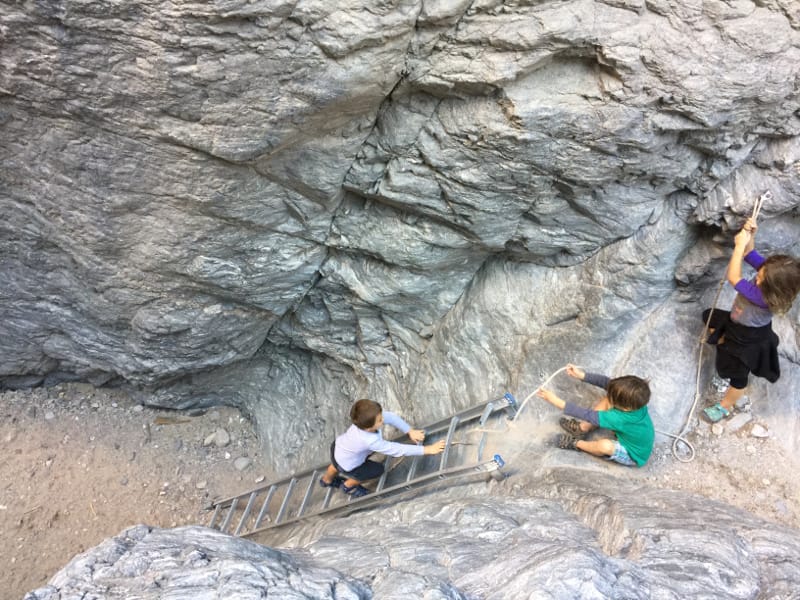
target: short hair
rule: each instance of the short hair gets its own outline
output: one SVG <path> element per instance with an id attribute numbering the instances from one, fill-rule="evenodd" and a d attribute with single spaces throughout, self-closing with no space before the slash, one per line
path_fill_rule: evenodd
<path id="1" fill-rule="evenodd" d="M 382 412 L 382 408 L 380 404 L 368 399 L 360 399 L 353 404 L 350 411 L 350 417 L 352 422 L 360 429 L 364 430 L 373 427 L 377 418 Z"/>
<path id="2" fill-rule="evenodd" d="M 795 298 L 800 292 L 800 261 L 788 255 L 773 255 L 766 259 L 761 267 L 762 273 L 762 278 L 759 288 L 765 301 L 771 312 L 779 315 L 787 312 L 791 307 Z"/>
<path id="3" fill-rule="evenodd" d="M 651 392 L 647 381 L 639 377 L 630 375 L 620 377 L 611 379 L 608 384 L 606 389 L 609 400 L 613 407 L 628 410 L 636 410 L 648 404 Z"/>

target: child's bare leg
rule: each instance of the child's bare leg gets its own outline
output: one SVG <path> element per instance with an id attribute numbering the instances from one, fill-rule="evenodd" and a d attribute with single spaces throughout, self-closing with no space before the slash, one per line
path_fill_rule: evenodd
<path id="1" fill-rule="evenodd" d="M 348 488 L 352 488 L 358 485 L 360 485 L 361 482 L 352 478 L 349 478 L 345 480 L 344 485 Z"/>
<path id="2" fill-rule="evenodd" d="M 600 411 L 605 411 L 611 408 L 610 403 L 605 395 L 592 406 L 593 410 Z M 586 433 L 592 431 L 598 427 L 586 421 L 580 421 L 579 425 L 582 432 Z"/>
<path id="3" fill-rule="evenodd" d="M 615 444 L 613 440 L 607 439 L 599 439 L 593 441 L 579 440 L 576 444 L 577 448 L 583 451 L 596 456 L 612 456 L 615 452 Z"/>
<path id="4" fill-rule="evenodd" d="M 332 465 L 328 465 L 326 472 L 322 475 L 322 479 L 325 483 L 330 484 L 333 482 L 334 478 L 338 475 L 338 470 Z"/>
<path id="5" fill-rule="evenodd" d="M 738 400 L 745 394 L 747 388 L 736 388 L 729 386 L 724 396 L 720 401 L 720 403 L 726 410 L 731 411 L 735 405 Z"/>

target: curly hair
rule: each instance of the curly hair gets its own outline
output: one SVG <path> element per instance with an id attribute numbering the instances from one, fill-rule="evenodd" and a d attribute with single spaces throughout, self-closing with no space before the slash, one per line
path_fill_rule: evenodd
<path id="1" fill-rule="evenodd" d="M 775 255 L 768 257 L 760 269 L 762 276 L 759 286 L 766 304 L 773 313 L 780 315 L 786 313 L 791 307 L 794 300 L 800 291 L 800 261 L 788 255 Z"/>
<path id="2" fill-rule="evenodd" d="M 606 390 L 608 398 L 612 406 L 620 409 L 632 411 L 643 407 L 648 404 L 651 392 L 647 381 L 636 376 L 629 375 L 611 379 L 608 384 Z"/>
<path id="3" fill-rule="evenodd" d="M 368 399 L 360 399 L 353 404 L 350 411 L 350 416 L 352 423 L 356 425 L 359 429 L 365 430 L 373 427 L 377 418 L 382 412 L 382 408 L 380 404 Z"/>

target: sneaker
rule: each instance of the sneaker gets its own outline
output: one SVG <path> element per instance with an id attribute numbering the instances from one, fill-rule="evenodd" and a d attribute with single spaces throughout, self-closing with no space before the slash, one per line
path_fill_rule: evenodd
<path id="1" fill-rule="evenodd" d="M 736 411 L 743 412 L 751 412 L 751 401 L 747 395 L 743 395 L 735 404 Z"/>
<path id="2" fill-rule="evenodd" d="M 727 391 L 730 383 L 726 380 L 721 378 L 715 374 L 712 379 L 711 385 L 717 393 L 721 394 Z"/>
<path id="3" fill-rule="evenodd" d="M 559 448 L 564 449 L 579 450 L 577 446 L 578 439 L 568 434 L 560 434 L 556 440 L 556 444 Z"/>
<path id="4" fill-rule="evenodd" d="M 369 494 L 369 490 L 362 486 L 357 484 L 356 486 L 350 487 L 343 485 L 341 486 L 341 490 L 353 498 L 357 498 L 362 497 Z"/>
<path id="5" fill-rule="evenodd" d="M 716 423 L 724 419 L 729 417 L 732 413 L 718 402 L 712 406 L 708 407 L 703 410 L 703 414 L 708 421 L 712 423 Z"/>
<path id="6" fill-rule="evenodd" d="M 559 419 L 559 425 L 568 433 L 573 437 L 583 439 L 588 433 L 587 431 L 583 431 L 580 427 L 580 423 L 577 419 L 563 417 Z"/>
<path id="7" fill-rule="evenodd" d="M 333 482 L 328 483 L 322 478 L 319 479 L 319 486 L 326 488 L 330 487 L 335 488 L 340 488 L 346 479 L 339 476 L 335 476 L 332 481 Z"/>

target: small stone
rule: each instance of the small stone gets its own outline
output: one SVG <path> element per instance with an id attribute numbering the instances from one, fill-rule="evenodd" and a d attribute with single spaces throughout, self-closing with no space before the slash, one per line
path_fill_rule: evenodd
<path id="1" fill-rule="evenodd" d="M 173 451 L 177 452 L 181 450 L 183 446 L 183 442 L 182 439 L 175 439 L 173 443 Z"/>
<path id="2" fill-rule="evenodd" d="M 128 478 L 126 477 L 122 477 L 120 480 L 120 485 L 125 486 L 128 484 Z"/>
<path id="3" fill-rule="evenodd" d="M 237 471 L 242 471 L 249 467 L 252 462 L 250 458 L 244 457 L 240 457 L 234 460 L 234 466 Z"/>
<path id="4" fill-rule="evenodd" d="M 735 415 L 726 422 L 725 428 L 731 433 L 737 432 L 748 423 L 752 420 L 752 416 L 750 413 L 742 412 Z"/>
<path id="5" fill-rule="evenodd" d="M 118 403 L 116 402 L 112 402 L 111 405 L 113 408 L 117 408 L 118 407 Z"/>
<path id="6" fill-rule="evenodd" d="M 264 482 L 266 478 L 263 475 L 258 477 L 253 481 L 256 483 L 260 483 Z"/>
<path id="7" fill-rule="evenodd" d="M 144 408 L 144 406 L 139 404 L 140 405 L 135 405 L 132 409 L 133 412 L 139 413 L 143 412 Z"/>
<path id="8" fill-rule="evenodd" d="M 207 486 L 207 481 L 203 480 L 196 483 L 195 488 L 196 486 L 196 489 L 202 490 L 206 488 Z"/>
<path id="9" fill-rule="evenodd" d="M 55 415 L 53 411 L 46 411 L 44 416 L 45 420 L 53 420 L 55 417 Z"/>
<path id="10" fill-rule="evenodd" d="M 769 486 L 771 482 L 769 479 L 765 478 L 763 479 L 762 480 L 762 484 L 765 486 Z"/>
<path id="11" fill-rule="evenodd" d="M 769 431 L 763 426 L 759 424 L 754 424 L 750 432 L 750 436 L 758 438 L 768 438 L 770 435 Z"/>
<path id="12" fill-rule="evenodd" d="M 755 446 L 748 444 L 745 449 L 748 454 L 752 455 L 756 454 L 757 450 Z"/>
<path id="13" fill-rule="evenodd" d="M 717 436 L 721 436 L 724 432 L 725 431 L 725 427 L 723 424 L 719 423 L 715 423 L 711 426 L 711 430 L 713 434 Z"/>

